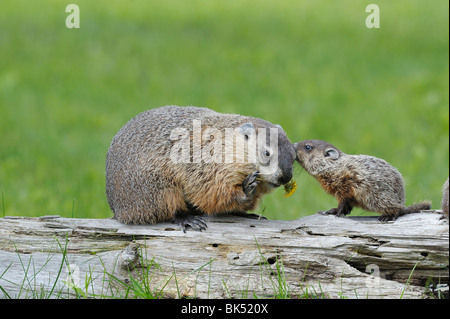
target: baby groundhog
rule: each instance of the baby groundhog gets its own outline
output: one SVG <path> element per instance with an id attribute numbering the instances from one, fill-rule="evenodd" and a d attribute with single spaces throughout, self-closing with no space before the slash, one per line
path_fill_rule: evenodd
<path id="1" fill-rule="evenodd" d="M 258 118 L 232 114 L 222 114 L 206 108 L 167 106 L 150 110 L 137 115 L 121 128 L 112 141 L 107 154 L 106 165 L 106 191 L 109 204 L 117 220 L 127 224 L 151 224 L 163 221 L 174 221 L 180 224 L 184 232 L 186 225 L 202 231 L 207 226 L 198 214 L 243 213 L 256 208 L 259 200 L 262 196 L 277 187 L 289 182 L 292 177 L 292 166 L 295 159 L 295 151 L 284 130 L 279 126 Z"/>
<path id="2" fill-rule="evenodd" d="M 349 214 L 354 206 L 369 211 L 383 213 L 378 219 L 383 222 L 393 220 L 402 215 L 430 209 L 431 203 L 427 201 L 421 202 L 405 208 L 405 194 L 403 177 L 395 168 L 385 161 L 375 157 L 364 155 L 350 155 L 346 154 L 327 142 L 319 140 L 307 140 L 294 144 L 297 160 L 304 169 L 318 180 L 324 190 L 337 198 L 339 205 L 325 213 L 336 215 L 340 217 Z"/>

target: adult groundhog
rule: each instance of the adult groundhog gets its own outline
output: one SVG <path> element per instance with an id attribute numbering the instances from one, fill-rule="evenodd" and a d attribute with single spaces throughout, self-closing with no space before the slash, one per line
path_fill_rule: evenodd
<path id="1" fill-rule="evenodd" d="M 318 180 L 323 189 L 337 198 L 339 205 L 325 213 L 340 216 L 348 215 L 354 207 L 359 207 L 365 210 L 382 213 L 378 220 L 383 221 L 394 220 L 401 215 L 430 209 L 431 203 L 427 201 L 405 207 L 405 194 L 403 177 L 395 168 L 385 161 L 375 157 L 364 155 L 350 155 L 346 154 L 327 142 L 319 140 L 306 140 L 293 145 L 297 155 L 297 160 L 304 169 Z"/>
<path id="2" fill-rule="evenodd" d="M 447 179 L 443 186 L 442 191 L 442 196 L 441 207 L 443 214 L 445 214 L 448 218 L 449 216 L 449 179 Z"/>
<path id="3" fill-rule="evenodd" d="M 180 224 L 184 232 L 186 225 L 201 231 L 207 227 L 198 214 L 242 213 L 255 209 L 262 195 L 290 181 L 292 177 L 292 166 L 295 159 L 295 152 L 293 146 L 280 126 L 272 124 L 262 119 L 234 114 L 222 114 L 206 108 L 192 107 L 164 106 L 144 112 L 136 116 L 121 128 L 112 141 L 107 154 L 106 163 L 106 190 L 108 201 L 116 219 L 127 224 L 151 224 L 163 221 L 175 221 Z"/>

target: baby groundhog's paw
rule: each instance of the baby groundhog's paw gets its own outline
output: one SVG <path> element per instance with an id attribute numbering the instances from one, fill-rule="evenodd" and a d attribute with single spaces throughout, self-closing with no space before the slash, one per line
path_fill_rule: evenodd
<path id="1" fill-rule="evenodd" d="M 205 230 L 207 229 L 207 225 L 202 218 L 202 217 L 194 215 L 177 215 L 174 219 L 174 223 L 178 224 L 181 228 L 184 233 L 186 233 L 186 227 L 188 226 L 196 230 L 200 231 Z"/>
<path id="2" fill-rule="evenodd" d="M 398 218 L 397 217 L 396 215 L 382 214 L 383 215 L 379 216 L 378 220 L 383 223 L 386 223 L 390 221 L 394 221 Z"/>
<path id="3" fill-rule="evenodd" d="M 259 177 L 260 173 L 259 171 L 256 171 L 251 174 L 250 174 L 244 179 L 243 184 L 243 190 L 245 194 L 248 199 L 252 199 L 256 191 L 256 188 L 258 183 L 257 178 Z"/>
<path id="4" fill-rule="evenodd" d="M 338 210 L 338 208 L 333 208 L 327 211 L 319 211 L 318 213 L 325 215 L 333 215 L 337 217 L 346 217 L 344 216 L 348 214 L 346 214 L 341 211 Z"/>
<path id="5" fill-rule="evenodd" d="M 337 208 L 333 208 L 327 211 L 320 211 L 323 212 L 324 215 L 335 215 L 339 217 L 341 216 L 338 216 L 338 212 Z"/>

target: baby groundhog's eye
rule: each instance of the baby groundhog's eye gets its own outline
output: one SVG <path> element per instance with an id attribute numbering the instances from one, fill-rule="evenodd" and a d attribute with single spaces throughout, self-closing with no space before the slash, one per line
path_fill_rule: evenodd
<path id="1" fill-rule="evenodd" d="M 311 150 L 313 148 L 309 145 L 305 145 L 305 149 L 307 150 Z"/>
<path id="2" fill-rule="evenodd" d="M 268 158 L 270 156 L 270 152 L 267 150 L 266 149 L 265 154 Z"/>

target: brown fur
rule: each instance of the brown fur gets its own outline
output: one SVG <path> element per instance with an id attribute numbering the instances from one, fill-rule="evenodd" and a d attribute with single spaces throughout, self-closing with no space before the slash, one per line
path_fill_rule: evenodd
<path id="1" fill-rule="evenodd" d="M 231 212 L 245 212 L 256 208 L 261 197 L 276 187 L 288 182 L 292 176 L 292 167 L 295 157 L 293 147 L 282 128 L 261 119 L 233 114 L 222 114 L 205 108 L 168 106 L 142 112 L 121 128 L 112 141 L 106 158 L 106 191 L 109 204 L 117 220 L 127 224 L 151 224 L 163 221 L 173 220 L 176 216 L 194 213 L 216 214 Z M 201 120 L 202 130 L 208 127 L 217 129 L 225 136 L 224 131 L 228 128 L 239 128 L 246 123 L 251 123 L 255 129 L 264 128 L 276 128 L 278 132 L 278 156 L 278 167 L 275 173 L 265 175 L 261 173 L 255 190 L 249 197 L 245 192 L 243 183 L 250 174 L 261 170 L 260 163 L 225 163 L 194 163 L 191 150 L 189 163 L 174 163 L 170 157 L 171 150 L 175 142 L 170 137 L 175 129 L 182 128 L 189 131 L 192 148 L 193 131 L 193 120 Z M 202 138 L 202 147 L 210 141 Z"/>
<path id="2" fill-rule="evenodd" d="M 395 168 L 385 161 L 375 157 L 364 155 L 350 155 L 346 154 L 327 142 L 318 140 L 305 140 L 294 145 L 297 156 L 297 160 L 306 171 L 317 179 L 324 190 L 337 198 L 339 206 L 328 211 L 327 213 L 342 216 L 349 214 L 354 206 L 369 211 L 381 213 L 380 221 L 394 220 L 404 214 L 430 209 L 431 203 L 426 201 L 405 207 L 405 195 L 403 177 Z"/>

